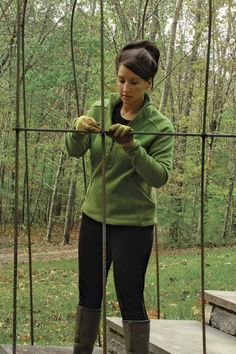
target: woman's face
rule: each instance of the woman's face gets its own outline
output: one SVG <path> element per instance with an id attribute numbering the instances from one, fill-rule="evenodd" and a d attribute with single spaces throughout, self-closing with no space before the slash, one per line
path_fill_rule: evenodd
<path id="1" fill-rule="evenodd" d="M 121 64 L 118 69 L 117 78 L 117 85 L 120 96 L 124 104 L 128 105 L 141 104 L 143 103 L 145 91 L 151 84 L 151 79 L 149 80 L 144 80 L 122 64 Z"/>

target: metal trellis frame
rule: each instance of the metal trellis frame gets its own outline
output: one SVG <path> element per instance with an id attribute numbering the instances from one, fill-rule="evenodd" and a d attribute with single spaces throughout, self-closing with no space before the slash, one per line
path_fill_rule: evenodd
<path id="1" fill-rule="evenodd" d="M 13 354 L 16 354 L 17 328 L 17 288 L 18 266 L 19 207 L 19 149 L 20 143 L 19 141 L 20 133 L 23 132 L 25 137 L 25 166 L 27 197 L 27 217 L 28 239 L 29 261 L 30 293 L 31 319 L 31 344 L 34 345 L 33 320 L 33 298 L 32 275 L 31 239 L 30 230 L 28 180 L 28 150 L 27 133 L 31 132 L 52 133 L 67 133 L 71 132 L 81 134 L 79 131 L 72 129 L 30 128 L 27 127 L 26 97 L 26 92 L 24 62 L 24 22 L 27 3 L 27 0 L 24 1 L 23 14 L 21 19 L 21 1 L 17 0 L 17 52 L 16 75 L 16 115 L 14 131 L 16 144 L 15 157 L 15 207 L 14 230 L 14 256 L 13 279 Z M 154 135 L 158 136 L 165 135 L 179 137 L 183 136 L 200 138 L 202 142 L 201 147 L 201 226 L 200 230 L 201 236 L 201 255 L 200 259 L 201 275 L 201 295 L 202 317 L 202 353 L 206 354 L 205 306 L 204 292 L 205 288 L 204 254 L 205 192 L 204 188 L 205 176 L 205 160 L 206 140 L 209 138 L 236 138 L 235 134 L 206 133 L 207 107 L 210 57 L 211 43 L 212 11 L 212 0 L 208 0 L 208 16 L 209 20 L 208 32 L 207 55 L 205 77 L 204 108 L 203 114 L 202 131 L 195 133 L 184 133 L 180 132 L 172 133 L 167 133 L 136 131 L 134 135 Z M 101 107 L 102 125 L 101 139 L 101 146 L 103 154 L 102 163 L 102 179 L 103 201 L 103 226 L 102 230 L 103 238 L 102 244 L 103 248 L 103 348 L 103 353 L 107 354 L 106 321 L 106 185 L 105 180 L 106 172 L 105 149 L 105 142 L 107 133 L 105 125 L 104 112 L 104 27 L 103 0 L 100 0 L 100 16 L 101 20 L 100 24 L 101 72 Z M 74 0 L 71 21 L 71 43 L 73 71 L 75 86 L 77 109 L 78 115 L 80 111 L 79 107 L 78 94 L 73 46 L 73 27 L 74 15 L 77 2 L 78 1 Z M 155 225 L 155 234 L 157 263 L 157 317 L 160 318 L 160 295 L 158 249 L 158 244 L 157 229 Z M 21 73 L 21 63 L 22 65 L 23 108 L 24 118 L 24 127 L 20 127 L 20 95 Z"/>
<path id="2" fill-rule="evenodd" d="M 13 326 L 12 330 L 13 342 L 13 354 L 16 354 L 17 325 L 17 287 L 18 265 L 18 243 L 19 231 L 18 227 L 19 221 L 19 132 L 17 129 L 15 132 L 15 142 L 16 146 L 15 153 L 15 206 L 14 229 L 14 255 L 13 278 Z M 21 34 L 20 29 L 21 23 L 20 0 L 17 0 L 17 52 L 16 75 L 16 107 L 15 105 L 16 113 L 16 118 L 15 122 L 16 128 L 19 127 L 20 121 L 20 50 Z"/>
<path id="3" fill-rule="evenodd" d="M 31 240 L 31 236 L 30 213 L 30 204 L 29 181 L 29 170 L 28 147 L 28 142 L 27 131 L 25 131 L 24 134 L 25 159 L 25 175 L 26 197 L 26 217 L 27 231 L 28 249 L 29 283 L 29 290 L 30 312 L 30 333 L 31 345 L 34 345 L 34 318 L 33 313 L 34 315 L 33 296 L 33 288 L 32 265 L 32 261 Z M 28 0 L 24 0 L 22 19 L 22 36 L 21 40 L 22 60 L 22 80 L 23 102 L 23 107 L 24 127 L 27 127 L 27 120 L 26 97 L 26 93 L 25 70 L 25 23 L 27 3 Z"/>

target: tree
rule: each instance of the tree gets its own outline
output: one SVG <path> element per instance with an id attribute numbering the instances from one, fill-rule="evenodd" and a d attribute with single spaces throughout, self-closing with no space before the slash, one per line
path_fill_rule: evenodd
<path id="1" fill-rule="evenodd" d="M 55 179 L 55 181 L 52 194 L 50 206 L 49 217 L 47 230 L 46 239 L 47 241 L 51 241 L 51 240 L 52 234 L 51 236 L 53 225 L 53 218 L 55 209 L 56 199 L 58 191 L 61 181 L 61 177 L 63 169 L 63 166 L 65 158 L 64 152 L 61 151 L 60 154 L 60 158 L 57 173 Z"/>
<path id="2" fill-rule="evenodd" d="M 168 49 L 166 61 L 165 75 L 166 77 L 163 90 L 160 106 L 160 111 L 164 113 L 170 89 L 170 80 L 171 76 L 170 75 L 172 68 L 175 44 L 176 33 L 177 29 L 177 25 L 183 1 L 184 0 L 177 0 L 174 14 L 171 26 L 171 28 L 170 32 L 171 32 Z"/>

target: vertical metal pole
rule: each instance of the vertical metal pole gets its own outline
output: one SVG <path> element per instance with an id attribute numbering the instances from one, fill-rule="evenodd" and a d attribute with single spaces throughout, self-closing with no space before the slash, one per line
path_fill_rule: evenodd
<path id="1" fill-rule="evenodd" d="M 74 83 L 75 95 L 77 111 L 77 114 L 79 114 L 80 110 L 79 99 L 77 81 L 76 68 L 75 64 L 74 45 L 74 19 L 75 11 L 77 3 L 77 0 L 74 0 L 71 17 L 70 30 L 70 37 L 71 51 L 71 55 L 73 74 Z"/>
<path id="2" fill-rule="evenodd" d="M 144 5 L 144 10 L 142 20 L 141 34 L 141 38 L 144 39 L 145 32 L 145 28 L 146 14 L 149 1 L 150 0 L 146 0 L 145 7 Z"/>
<path id="3" fill-rule="evenodd" d="M 209 15 L 208 22 L 209 22 L 208 29 L 208 36 L 207 55 L 205 77 L 205 83 L 204 106 L 203 116 L 202 137 L 201 165 L 201 299 L 202 321 L 202 336 L 203 354 L 206 354 L 206 338 L 205 315 L 205 273 L 204 269 L 205 263 L 204 247 L 205 229 L 205 168 L 206 146 L 206 130 L 207 108 L 208 94 L 209 72 L 210 59 L 211 41 L 212 15 L 212 0 L 208 0 L 208 7 Z"/>
<path id="4" fill-rule="evenodd" d="M 29 293 L 30 299 L 30 318 L 31 340 L 31 345 L 34 345 L 34 329 L 33 306 L 33 288 L 32 265 L 32 261 L 31 238 L 30 215 L 30 206 L 29 183 L 29 172 L 28 149 L 28 134 L 26 130 L 24 133 L 25 157 L 25 173 L 26 195 L 26 203 L 27 217 L 26 215 L 27 223 L 27 228 L 28 248 L 29 270 L 29 285 L 30 295 Z M 23 109 L 24 123 L 24 127 L 27 128 L 27 120 L 26 97 L 26 93 L 25 70 L 25 22 L 27 2 L 29 0 L 24 0 L 22 19 L 22 36 L 21 40 L 22 44 L 21 49 L 22 47 L 22 80 L 23 102 Z"/>
<path id="5" fill-rule="evenodd" d="M 77 0 L 74 0 L 71 17 L 70 28 L 70 38 L 71 52 L 71 56 L 73 73 L 74 87 L 75 91 L 75 95 L 77 111 L 77 112 L 78 117 L 81 113 L 81 111 L 79 101 L 79 97 L 77 81 L 76 68 L 75 62 L 74 47 L 74 18 L 77 2 Z M 86 169 L 86 165 L 84 155 L 82 158 L 82 163 L 83 177 L 85 193 L 87 190 L 87 182 Z"/>
<path id="6" fill-rule="evenodd" d="M 103 214 L 102 237 L 102 253 L 103 275 L 103 303 L 102 307 L 103 311 L 103 353 L 106 354 L 107 350 L 106 319 L 106 183 L 105 179 L 106 175 L 105 147 L 106 139 L 105 127 L 104 106 L 104 46 L 104 19 L 103 4 L 103 0 L 100 0 L 100 35 L 101 71 L 101 123 L 102 131 L 101 135 L 102 153 L 102 180 L 103 202 Z"/>
<path id="7" fill-rule="evenodd" d="M 16 354 L 17 326 L 17 294 L 18 260 L 18 241 L 19 231 L 18 227 L 19 219 L 19 166 L 19 130 L 17 129 L 15 131 L 15 201 L 14 224 L 14 255 L 13 278 L 13 326 L 12 330 L 13 342 L 13 354 Z M 20 115 L 20 47 L 21 35 L 20 31 L 21 23 L 21 15 L 20 0 L 17 0 L 17 45 L 16 68 L 16 99 L 15 112 L 16 116 L 15 123 L 16 128 L 20 128 L 19 127 Z"/>
<path id="8" fill-rule="evenodd" d="M 155 248 L 156 260 L 156 284 L 157 308 L 157 318 L 160 319 L 160 274 L 159 259 L 158 234 L 157 228 L 157 224 L 155 224 L 154 229 Z"/>
<path id="9" fill-rule="evenodd" d="M 204 215 L 205 213 L 205 151 L 206 139 L 204 135 L 202 137 L 202 142 L 201 163 L 201 229 L 200 227 L 201 235 L 201 301 L 202 323 L 202 338 L 203 350 L 203 354 L 206 354 L 206 341 L 205 320 L 205 277 L 204 266 L 205 266 L 204 262 L 205 258 L 204 251 L 204 241 L 205 227 L 204 229 L 205 219 Z"/>

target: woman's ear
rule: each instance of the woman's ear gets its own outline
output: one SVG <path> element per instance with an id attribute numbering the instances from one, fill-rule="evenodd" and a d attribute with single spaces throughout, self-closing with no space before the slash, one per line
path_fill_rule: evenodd
<path id="1" fill-rule="evenodd" d="M 148 87 L 146 88 L 151 89 L 152 87 L 152 83 L 153 81 L 151 77 L 149 80 L 148 78 Z"/>
<path id="2" fill-rule="evenodd" d="M 152 88 L 152 78 L 151 78 L 147 80 L 147 86 L 146 90 L 151 90 Z"/>

